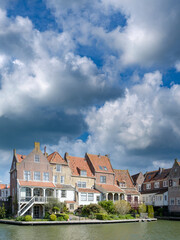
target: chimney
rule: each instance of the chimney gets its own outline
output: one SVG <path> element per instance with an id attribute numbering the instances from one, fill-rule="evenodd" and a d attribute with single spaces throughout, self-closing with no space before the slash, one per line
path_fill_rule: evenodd
<path id="1" fill-rule="evenodd" d="M 159 173 L 162 173 L 163 168 L 160 167 L 159 169 Z"/>
<path id="2" fill-rule="evenodd" d="M 98 156 L 100 159 L 101 156 L 99 152 Z"/>
<path id="3" fill-rule="evenodd" d="M 13 156 L 17 155 L 16 154 L 16 149 L 13 149 Z"/>
<path id="4" fill-rule="evenodd" d="M 34 145 L 35 150 L 36 152 L 40 152 L 40 143 L 39 142 L 35 142 Z"/>
<path id="5" fill-rule="evenodd" d="M 46 145 L 44 148 L 44 156 L 47 157 L 48 157 L 48 153 L 46 151 Z"/>

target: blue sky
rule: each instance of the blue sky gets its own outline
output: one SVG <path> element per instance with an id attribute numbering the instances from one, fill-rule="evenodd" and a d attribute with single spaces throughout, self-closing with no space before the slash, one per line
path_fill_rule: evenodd
<path id="1" fill-rule="evenodd" d="M 9 170 L 12 157 L 12 151 L 15 147 L 18 153 L 28 154 L 33 148 L 34 141 L 40 141 L 42 149 L 46 145 L 49 153 L 56 150 L 63 156 L 66 151 L 71 155 L 82 156 L 87 152 L 95 154 L 109 154 L 114 168 L 129 169 L 131 173 L 172 166 L 174 158 L 180 158 L 180 126 L 179 122 L 180 116 L 180 32 L 179 28 L 180 16 L 180 2 L 176 0 L 172 4 L 170 0 L 150 1 L 148 8 L 145 0 L 76 0 L 37 0 L 33 1 L 14 0 L 0 1 L 0 152 L 1 160 L 0 181 L 9 182 Z"/>

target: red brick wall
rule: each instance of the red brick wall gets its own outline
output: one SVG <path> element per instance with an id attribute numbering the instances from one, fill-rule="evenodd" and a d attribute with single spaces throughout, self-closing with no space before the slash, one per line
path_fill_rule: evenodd
<path id="1" fill-rule="evenodd" d="M 100 180 L 100 176 L 106 176 L 106 184 L 111 185 L 115 184 L 114 183 L 114 175 L 113 174 L 103 173 L 97 173 L 96 171 L 95 175 L 96 179 L 96 183 L 99 184 L 101 184 Z"/>

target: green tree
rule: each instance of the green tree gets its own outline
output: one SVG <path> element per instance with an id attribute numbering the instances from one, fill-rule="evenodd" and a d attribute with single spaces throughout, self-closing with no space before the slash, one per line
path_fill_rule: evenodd
<path id="1" fill-rule="evenodd" d="M 148 216 L 149 218 L 153 218 L 154 216 L 154 210 L 152 205 L 148 205 Z"/>
<path id="2" fill-rule="evenodd" d="M 109 200 L 107 200 L 109 201 L 106 200 L 102 201 L 98 202 L 98 203 L 101 207 L 105 209 L 105 211 L 109 214 L 114 214 L 115 213 L 115 209 L 113 201 Z"/>
<path id="3" fill-rule="evenodd" d="M 55 209 L 61 212 L 64 212 L 65 206 L 66 208 L 65 204 L 59 201 L 57 200 L 59 199 L 54 198 L 50 198 L 48 202 L 45 206 L 45 210 L 51 214 L 53 213 Z"/>
<path id="4" fill-rule="evenodd" d="M 115 210 L 118 214 L 123 215 L 124 215 L 130 212 L 131 208 L 131 207 L 130 203 L 124 200 L 118 200 L 120 201 L 116 201 L 114 205 L 115 206 Z"/>

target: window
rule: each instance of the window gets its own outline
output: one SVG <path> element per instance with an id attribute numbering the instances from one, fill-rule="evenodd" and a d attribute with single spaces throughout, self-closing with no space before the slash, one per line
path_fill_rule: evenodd
<path id="1" fill-rule="evenodd" d="M 37 171 L 35 172 L 34 173 L 34 180 L 36 181 L 40 181 L 40 173 L 41 172 Z"/>
<path id="2" fill-rule="evenodd" d="M 127 195 L 127 201 L 130 202 L 131 202 L 131 195 Z"/>
<path id="3" fill-rule="evenodd" d="M 92 193 L 88 193 L 88 201 L 94 201 L 94 194 Z"/>
<path id="4" fill-rule="evenodd" d="M 56 183 L 57 183 L 57 176 L 55 176 L 57 175 L 53 176 L 53 182 Z"/>
<path id="5" fill-rule="evenodd" d="M 180 205 L 180 198 L 176 198 L 177 205 Z"/>
<path id="6" fill-rule="evenodd" d="M 56 165 L 56 170 L 57 172 L 61 172 L 61 165 L 57 164 L 59 165 Z"/>
<path id="7" fill-rule="evenodd" d="M 159 188 L 159 182 L 155 182 L 154 184 L 154 188 Z"/>
<path id="8" fill-rule="evenodd" d="M 80 188 L 86 188 L 86 182 L 82 182 L 78 181 L 77 186 Z"/>
<path id="9" fill-rule="evenodd" d="M 34 162 L 39 163 L 40 161 L 40 156 L 39 155 L 35 155 L 34 160 Z"/>
<path id="10" fill-rule="evenodd" d="M 173 181 L 173 186 L 176 186 L 176 181 Z"/>
<path id="11" fill-rule="evenodd" d="M 141 185 L 138 185 L 138 191 L 141 191 Z"/>
<path id="12" fill-rule="evenodd" d="M 163 181 L 163 187 L 167 187 L 167 181 Z"/>
<path id="13" fill-rule="evenodd" d="M 107 167 L 105 166 L 104 165 L 104 170 L 107 171 Z"/>
<path id="14" fill-rule="evenodd" d="M 70 210 L 74 210 L 74 204 L 70 204 Z"/>
<path id="15" fill-rule="evenodd" d="M 64 176 L 61 176 L 61 184 L 64 184 Z"/>
<path id="16" fill-rule="evenodd" d="M 146 184 L 146 189 L 151 189 L 151 184 L 149 183 Z"/>
<path id="17" fill-rule="evenodd" d="M 172 179 L 170 179 L 169 182 L 169 187 L 173 186 L 172 185 Z"/>
<path id="18" fill-rule="evenodd" d="M 81 193 L 81 201 L 87 201 L 87 194 L 85 193 Z"/>
<path id="19" fill-rule="evenodd" d="M 64 198 L 66 197 L 66 190 L 61 190 L 61 197 Z"/>
<path id="20" fill-rule="evenodd" d="M 170 205 L 175 205 L 175 199 L 174 198 L 170 198 Z"/>
<path id="21" fill-rule="evenodd" d="M 24 171 L 24 179 L 27 181 L 31 179 L 30 172 L 31 171 Z"/>
<path id="22" fill-rule="evenodd" d="M 31 197 L 31 189 L 30 188 L 26 188 L 26 197 Z"/>
<path id="23" fill-rule="evenodd" d="M 87 176 L 87 171 L 85 170 L 81 170 L 80 173 L 81 176 Z"/>
<path id="24" fill-rule="evenodd" d="M 96 196 L 96 201 L 99 202 L 100 200 L 100 196 Z"/>
<path id="25" fill-rule="evenodd" d="M 106 176 L 100 176 L 100 182 L 102 183 L 106 183 Z"/>
<path id="26" fill-rule="evenodd" d="M 120 182 L 120 187 L 122 188 L 126 187 L 126 186 L 125 182 Z"/>
<path id="27" fill-rule="evenodd" d="M 164 199 L 166 202 L 167 200 L 167 196 L 165 194 Z"/>
<path id="28" fill-rule="evenodd" d="M 49 173 L 48 172 L 44 172 L 43 175 L 43 181 L 49 181 Z"/>
<path id="29" fill-rule="evenodd" d="M 103 167 L 101 166 L 98 167 L 100 168 L 98 169 L 103 170 Z"/>

